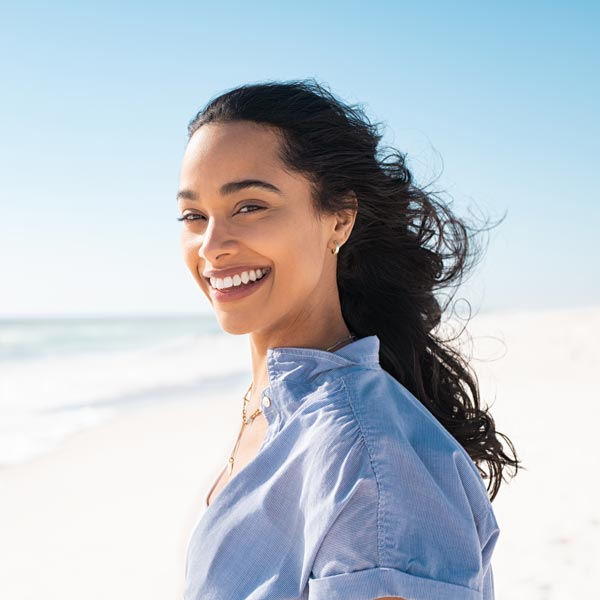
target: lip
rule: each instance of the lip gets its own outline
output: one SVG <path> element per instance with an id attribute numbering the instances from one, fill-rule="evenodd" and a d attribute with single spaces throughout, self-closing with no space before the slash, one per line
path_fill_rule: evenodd
<path id="1" fill-rule="evenodd" d="M 209 292 L 212 299 L 221 302 L 228 302 L 244 298 L 256 292 L 262 287 L 265 280 L 269 278 L 271 274 L 271 270 L 269 270 L 262 278 L 252 283 L 243 284 L 222 290 L 215 289 L 209 284 Z M 233 274 L 239 273 L 242 271 L 229 271 Z M 221 277 L 228 276 L 226 275 L 218 275 Z M 225 271 L 220 272 L 225 274 Z"/>

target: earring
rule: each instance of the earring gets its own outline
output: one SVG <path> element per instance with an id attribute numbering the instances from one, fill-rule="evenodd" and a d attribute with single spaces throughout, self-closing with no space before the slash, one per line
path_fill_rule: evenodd
<path id="1" fill-rule="evenodd" d="M 331 249 L 331 253 L 334 255 L 337 255 L 339 252 L 340 247 L 337 241 L 334 241 L 335 245 L 335 249 Z"/>

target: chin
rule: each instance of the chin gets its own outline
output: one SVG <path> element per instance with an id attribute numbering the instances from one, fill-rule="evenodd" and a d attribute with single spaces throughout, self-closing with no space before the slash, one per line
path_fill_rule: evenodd
<path id="1" fill-rule="evenodd" d="M 252 329 L 248 319 L 231 318 L 231 315 L 216 312 L 216 316 L 217 320 L 222 330 L 227 333 L 233 335 L 242 335 L 250 333 Z"/>

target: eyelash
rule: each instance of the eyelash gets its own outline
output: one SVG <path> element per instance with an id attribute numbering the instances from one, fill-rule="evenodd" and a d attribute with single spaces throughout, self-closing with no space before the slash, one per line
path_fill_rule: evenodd
<path id="1" fill-rule="evenodd" d="M 178 221 L 195 221 L 203 218 L 203 216 L 195 213 L 189 213 L 177 218 Z M 252 210 L 241 213 L 244 214 L 248 214 L 257 210 L 263 209 L 264 207 L 256 205 L 243 205 L 238 212 L 242 212 L 242 209 L 248 208 L 252 208 L 256 209 L 256 210 Z"/>

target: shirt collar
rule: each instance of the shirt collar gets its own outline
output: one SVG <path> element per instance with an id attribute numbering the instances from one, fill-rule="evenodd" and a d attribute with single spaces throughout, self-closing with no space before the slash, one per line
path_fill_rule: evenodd
<path id="1" fill-rule="evenodd" d="M 380 340 L 375 334 L 357 340 L 334 352 L 311 348 L 291 347 L 272 348 L 267 350 L 267 368 L 270 386 L 262 392 L 262 412 L 270 423 L 276 414 L 286 418 L 295 411 L 313 386 L 312 381 L 321 374 L 335 369 L 354 366 L 378 367 Z"/>

